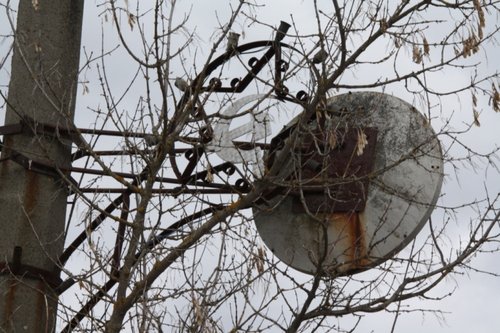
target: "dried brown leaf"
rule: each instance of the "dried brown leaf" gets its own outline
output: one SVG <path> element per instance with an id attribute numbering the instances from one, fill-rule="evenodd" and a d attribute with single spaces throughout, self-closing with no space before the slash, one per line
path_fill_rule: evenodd
<path id="1" fill-rule="evenodd" d="M 474 7 L 478 14 L 479 20 L 479 29 L 480 33 L 483 27 L 484 29 L 485 25 L 485 17 L 483 8 L 481 5 L 481 4 L 480 0 L 473 0 Z"/>
<path id="2" fill-rule="evenodd" d="M 337 147 L 338 141 L 335 131 L 329 131 L 328 134 L 328 143 L 330 147 L 330 149 L 335 149 Z"/>
<path id="3" fill-rule="evenodd" d="M 264 272 L 264 255 L 265 253 L 263 248 L 261 247 L 259 247 L 255 256 L 255 266 L 257 270 L 258 273 L 261 274 Z"/>
<path id="4" fill-rule="evenodd" d="M 424 36 L 423 41 L 423 45 L 424 55 L 429 56 L 430 48 L 427 40 Z"/>
<path id="5" fill-rule="evenodd" d="M 413 46 L 412 58 L 415 63 L 420 64 L 422 61 L 422 52 L 418 46 L 416 45 Z"/>
<path id="6" fill-rule="evenodd" d="M 480 127 L 479 117 L 479 113 L 475 110 L 473 110 L 474 121 L 474 125 L 478 127 Z"/>
<path id="7" fill-rule="evenodd" d="M 211 183 L 214 181 L 214 176 L 212 170 L 212 168 L 210 167 L 207 168 L 207 173 L 205 179 L 206 182 Z"/>
<path id="8" fill-rule="evenodd" d="M 136 22 L 136 20 L 135 16 L 131 13 L 129 13 L 128 16 L 128 23 L 131 29 L 132 31 Z"/>
<path id="9" fill-rule="evenodd" d="M 89 92 L 89 88 L 87 84 L 85 83 L 83 83 L 82 95 L 87 95 Z"/>
<path id="10" fill-rule="evenodd" d="M 364 149 L 368 143 L 366 134 L 360 129 L 358 129 L 357 138 L 356 148 L 356 152 L 357 156 L 363 155 Z"/>
<path id="11" fill-rule="evenodd" d="M 494 84 L 492 84 L 492 100 L 493 108 L 495 112 L 500 112 L 500 95 Z"/>

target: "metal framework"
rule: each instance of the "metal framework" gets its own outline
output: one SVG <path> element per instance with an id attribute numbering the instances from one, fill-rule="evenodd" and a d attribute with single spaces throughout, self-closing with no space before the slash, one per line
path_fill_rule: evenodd
<path id="1" fill-rule="evenodd" d="M 310 96 L 302 89 L 292 96 L 283 79 L 283 75 L 289 68 L 289 64 L 282 56 L 282 49 L 286 48 L 302 54 L 299 50 L 282 42 L 290 25 L 282 21 L 274 40 L 256 41 L 230 49 L 214 60 L 194 79 L 177 104 L 177 111 L 186 108 L 194 100 L 198 100 L 198 92 L 223 93 L 242 93 L 259 74 L 263 68 L 274 60 L 273 89 L 273 98 L 302 105 L 308 102 Z M 196 171 L 201 158 L 207 153 L 205 145 L 213 139 L 213 130 L 209 122 L 205 122 L 197 137 L 183 137 L 181 141 L 190 143 L 193 148 L 175 148 L 169 152 L 169 161 L 175 177 L 156 177 L 155 181 L 170 186 L 153 189 L 153 193 L 160 193 L 175 196 L 192 193 L 211 194 L 240 194 L 248 192 L 252 187 L 243 173 L 234 163 L 226 162 L 210 167 L 210 170 Z M 136 192 L 138 186 L 145 178 L 147 169 L 137 174 L 112 171 L 114 175 L 131 181 L 129 187 L 119 187 L 101 188 L 91 187 L 81 188 L 72 175 L 77 174 L 110 176 L 109 172 L 95 169 L 56 165 L 51 162 L 29 158 L 18 151 L 11 151 L 9 155 L 0 162 L 10 159 L 28 170 L 47 175 L 71 185 L 69 189 L 70 193 L 77 191 L 81 193 L 114 193 L 119 194 L 67 247 L 59 258 L 59 265 L 64 266 L 72 254 L 82 245 L 89 233 L 95 230 L 117 209 L 122 207 L 121 220 L 127 220 L 130 196 Z M 82 139 L 82 135 L 114 136 L 128 138 L 147 138 L 152 135 L 147 133 L 101 130 L 58 126 L 36 122 L 25 116 L 19 123 L 0 127 L 0 135 L 4 136 L 28 132 L 33 135 L 51 136 L 74 143 L 78 149 L 71 155 L 73 162 L 91 154 Z M 0 262 L 0 274 L 28 275 L 45 281 L 61 295 L 76 282 L 72 279 L 60 280 L 59 275 L 21 264 L 22 249 L 15 249 L 13 260 L 9 262 Z M 116 237 L 112 260 L 113 276 L 87 302 L 62 331 L 69 332 L 80 322 L 99 301 L 105 293 L 114 286 L 121 271 L 120 260 L 126 228 L 125 224 L 120 224 Z M 228 80 L 230 85 L 224 85 L 220 78 L 210 76 L 221 66 L 234 57 L 253 50 L 267 50 L 259 57 L 251 57 L 248 61 L 248 71 L 244 77 Z M 222 205 L 214 205 L 183 218 L 169 226 L 141 248 L 135 255 L 137 261 L 143 253 L 152 249 L 170 235 L 187 224 L 222 209 Z M 335 158 L 345 161 L 338 167 L 328 171 L 328 177 L 346 177 L 346 169 L 352 169 L 352 137 L 356 133 L 348 132 L 345 138 L 345 146 L 340 146 L 330 158 Z M 257 147 L 268 151 L 268 165 L 272 164 L 274 154 L 279 150 L 283 142 L 294 128 L 290 128 L 278 135 L 270 144 L 251 142 L 233 141 L 236 147 L 243 150 L 253 149 Z M 365 163 L 373 158 L 373 150 L 354 163 L 358 168 L 351 172 L 347 177 L 361 178 L 371 171 L 371 163 Z M 91 155 L 106 156 L 149 154 L 153 149 L 138 150 L 93 150 Z M 352 197 L 353 193 L 358 195 L 366 192 L 367 182 L 356 185 L 335 185 L 342 197 Z M 306 176 L 312 178 L 320 172 L 317 168 L 318 159 L 323 157 L 311 154 L 302 167 Z M 234 183 L 219 183 L 206 180 L 208 172 L 233 176 Z M 208 118 L 202 104 L 192 107 L 192 117 L 202 121 Z M 339 210 L 363 210 L 364 202 L 346 202 Z M 318 201 L 324 202 L 324 195 L 312 195 L 309 204 L 320 207 Z M 304 137 L 305 151 L 313 151 L 311 137 Z M 182 169 L 176 159 L 182 154 L 187 160 L 187 165 Z M 373 147 L 376 140 L 376 129 L 371 129 L 371 143 L 369 147 Z M 279 193 L 281 189 L 269 189 L 269 197 Z"/>

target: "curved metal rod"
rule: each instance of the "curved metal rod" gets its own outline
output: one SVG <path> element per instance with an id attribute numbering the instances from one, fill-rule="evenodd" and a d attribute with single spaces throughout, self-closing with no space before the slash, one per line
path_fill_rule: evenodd
<path id="1" fill-rule="evenodd" d="M 274 46 L 276 45 L 287 48 L 302 54 L 302 52 L 294 47 L 288 44 L 281 42 L 277 43 L 271 40 L 262 40 L 248 43 L 237 47 L 235 52 L 227 52 L 218 57 L 211 62 L 202 73 L 201 73 L 194 79 L 192 83 L 192 87 L 196 87 L 198 81 L 204 79 L 208 78 L 211 73 L 218 67 L 233 57 L 255 48 L 270 47 L 270 50 L 274 51 Z M 183 106 L 187 101 L 191 94 L 191 91 L 186 91 L 183 97 L 178 106 Z M 268 62 L 271 58 L 267 59 Z"/>
<path id="2" fill-rule="evenodd" d="M 125 198 L 125 196 L 131 196 L 132 191 L 128 188 L 123 191 L 121 195 L 116 198 L 95 218 L 85 230 L 81 232 L 77 238 L 63 251 L 59 258 L 59 264 L 63 267 L 69 258 L 80 245 L 84 242 L 87 237 L 88 231 L 94 231 L 105 219 L 108 216 L 119 206 L 120 206 L 126 199 L 128 203 L 129 198 Z M 131 184 L 131 187 L 137 186 L 144 178 L 147 172 L 148 168 L 146 167 L 141 173 L 134 178 Z"/>
<path id="3" fill-rule="evenodd" d="M 106 282 L 106 284 L 101 287 L 97 293 L 93 295 L 90 299 L 61 331 L 61 332 L 67 333 L 71 332 L 78 324 L 92 309 L 102 298 L 117 282 L 115 279 L 111 279 Z"/>
<path id="4" fill-rule="evenodd" d="M 90 226 L 77 237 L 59 257 L 59 261 L 61 265 L 65 264 L 69 258 L 74 252 L 83 242 L 87 237 L 88 230 L 93 231 L 102 223 L 104 219 L 123 203 L 124 195 L 130 195 L 131 191 L 127 190 L 117 198 L 95 219 L 91 222 Z M 195 78 L 192 85 L 196 86 L 200 80 L 207 78 L 215 69 L 231 58 L 240 53 L 243 53 L 252 49 L 262 47 L 270 47 L 269 52 L 274 50 L 275 41 L 267 40 L 248 43 L 237 47 L 235 52 L 225 53 L 218 57 L 207 66 L 206 69 Z M 176 155 L 175 153 L 169 155 L 171 166 L 178 179 L 183 175 L 179 170 L 175 159 Z M 184 106 L 188 102 L 192 92 L 188 90 L 184 94 L 177 107 L 179 108 Z M 279 47 L 285 47 L 302 54 L 302 52 L 294 47 L 285 43 L 279 42 Z M 143 135 L 143 133 L 131 133 L 136 136 Z M 136 178 L 132 184 L 137 185 Z"/>
<path id="5" fill-rule="evenodd" d="M 256 59 L 244 79 L 236 83 L 236 86 L 229 88 L 218 88 L 213 91 L 229 91 L 238 93 L 244 90 L 261 70 L 265 64 L 269 62 L 277 49 L 281 50 L 282 46 L 302 54 L 302 52 L 291 45 L 281 42 L 277 42 L 273 40 L 264 40 L 249 43 L 236 47 L 236 49 L 225 53 L 213 60 L 191 83 L 191 87 L 197 87 L 200 81 L 207 79 L 214 70 L 233 57 L 255 48 L 270 47 L 261 60 Z M 177 177 L 181 179 L 183 174 L 179 169 L 176 160 L 176 155 L 172 153 L 173 154 L 169 154 L 169 159 L 172 169 Z M 186 91 L 177 105 L 177 110 L 182 109 L 189 101 L 193 93 L 191 88 Z M 209 90 L 213 88 L 209 86 L 208 88 L 201 88 L 204 90 Z M 297 102 L 290 99 L 286 99 L 295 102 Z"/>
<path id="6" fill-rule="evenodd" d="M 69 258 L 80 245 L 84 242 L 87 237 L 88 231 L 94 231 L 105 219 L 109 215 L 119 206 L 123 203 L 125 196 L 128 196 L 132 193 L 128 190 L 124 190 L 126 191 L 116 198 L 107 206 L 105 210 L 100 213 L 90 224 L 87 228 L 78 235 L 74 240 L 64 251 L 59 258 L 59 264 L 63 267 Z"/>
<path id="7" fill-rule="evenodd" d="M 174 232 L 188 223 L 198 219 L 208 214 L 212 214 L 216 211 L 224 208 L 224 206 L 217 206 L 204 209 L 186 217 L 172 224 L 166 229 L 149 241 L 135 254 L 134 265 L 140 257 L 146 252 L 152 249 Z M 93 308 L 102 298 L 118 281 L 118 275 L 123 271 L 123 267 L 116 271 L 116 275 L 112 275 L 106 283 L 94 294 L 90 298 L 87 302 L 61 331 L 62 332 L 67 333 L 71 332 L 78 325 L 82 319 L 86 317 Z M 69 279 L 63 282 L 64 288 L 63 290 L 59 290 L 59 294 L 61 294 L 77 282 L 72 279 Z"/>

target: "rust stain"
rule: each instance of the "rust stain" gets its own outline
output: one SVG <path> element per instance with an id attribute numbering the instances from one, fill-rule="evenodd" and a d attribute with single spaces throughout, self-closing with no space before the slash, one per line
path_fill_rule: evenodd
<path id="1" fill-rule="evenodd" d="M 305 201 L 308 208 L 311 212 L 324 213 L 335 212 L 349 214 L 364 211 L 368 190 L 370 183 L 368 175 L 372 172 L 374 166 L 377 137 L 377 128 L 368 127 L 360 129 L 352 128 L 339 129 L 333 132 L 334 137 L 338 136 L 340 141 L 335 142 L 336 146 L 333 150 L 327 136 L 333 133 L 320 128 L 302 137 L 302 145 L 296 153 L 301 156 L 300 177 L 301 190 L 306 192 Z M 359 147 L 358 143 L 361 132 L 366 140 L 362 154 L 358 154 Z M 292 210 L 297 213 L 305 212 L 302 206 L 295 197 L 295 203 Z M 324 194 L 325 182 L 328 189 L 329 195 Z"/>
<path id="2" fill-rule="evenodd" d="M 348 230 L 350 241 L 350 254 L 352 262 L 351 269 L 363 268 L 369 264 L 369 260 L 367 258 L 367 251 L 365 235 L 365 229 L 361 218 L 359 213 L 346 213 L 346 218 L 348 221 Z"/>
<path id="3" fill-rule="evenodd" d="M 362 213 L 353 212 L 342 213 L 340 212 L 328 214 L 328 220 L 334 223 L 332 227 L 338 238 L 335 246 L 338 247 L 335 251 L 337 258 L 342 264 L 337 269 L 342 272 L 346 273 L 350 271 L 354 271 L 366 268 L 370 263 L 367 253 L 366 238 L 366 231 L 364 225 L 364 218 Z"/>
<path id="4" fill-rule="evenodd" d="M 5 302 L 4 316 L 3 320 L 2 327 L 7 328 L 11 328 L 12 316 L 13 316 L 14 308 L 14 303 L 17 286 L 17 282 L 13 279 L 8 278 L 10 279 L 7 279 L 7 283 L 9 284 L 8 291 L 6 295 Z"/>
<path id="5" fill-rule="evenodd" d="M 25 192 L 24 199 L 24 206 L 28 214 L 31 214 L 37 203 L 37 199 L 39 186 L 38 181 L 39 177 L 37 173 L 26 170 L 26 175 Z"/>

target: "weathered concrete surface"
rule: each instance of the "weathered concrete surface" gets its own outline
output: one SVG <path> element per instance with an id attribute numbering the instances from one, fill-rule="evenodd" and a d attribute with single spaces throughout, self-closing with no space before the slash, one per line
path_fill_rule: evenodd
<path id="1" fill-rule="evenodd" d="M 56 260 L 63 248 L 64 242 L 63 235 L 67 196 L 67 187 L 59 177 L 30 170 L 23 167 L 9 158 L 19 153 L 30 159 L 58 166 L 70 166 L 70 145 L 56 135 L 34 135 L 32 130 L 28 129 L 21 134 L 5 135 L 0 167 L 0 262 L 10 264 L 0 277 L 0 330 L 7 332 L 50 332 L 54 329 L 57 298 L 47 283 L 26 273 L 25 265 L 59 275 Z M 42 1 L 20 0 L 9 90 L 5 125 L 18 123 L 21 118 L 28 117 L 37 122 L 63 126 L 73 121 L 79 59 L 83 5 L 83 0 L 71 1 L 58 0 L 47 2 Z M 12 270 L 14 247 L 23 251 L 19 263 L 21 268 L 17 275 L 7 273 Z"/>
<path id="2" fill-rule="evenodd" d="M 392 96 L 371 92 L 358 92 L 336 96 L 328 101 L 331 131 L 346 127 L 354 128 L 374 127 L 378 129 L 373 171 L 368 175 L 369 183 L 365 209 L 361 212 L 305 213 L 291 213 L 297 203 L 290 195 L 273 199 L 268 207 L 262 206 L 254 208 L 256 226 L 263 240 L 276 256 L 295 269 L 312 274 L 318 271 L 322 274 L 350 274 L 373 267 L 394 255 L 410 242 L 422 228 L 428 219 L 438 199 L 443 178 L 443 167 L 441 147 L 436 135 L 425 119 L 412 105 Z M 291 170 L 301 157 L 291 154 L 290 165 L 282 170 Z M 296 184 L 305 181 L 292 176 Z M 289 171 L 282 177 L 291 177 Z M 332 195 L 326 191 L 325 196 Z M 310 127 L 315 128 L 314 122 Z"/>

